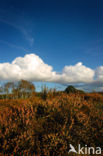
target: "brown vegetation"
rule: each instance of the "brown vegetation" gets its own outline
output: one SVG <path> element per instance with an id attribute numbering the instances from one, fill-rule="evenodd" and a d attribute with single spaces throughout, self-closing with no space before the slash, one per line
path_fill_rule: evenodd
<path id="1" fill-rule="evenodd" d="M 4 99 L 0 100 L 0 155 L 23 155 L 58 156 L 64 156 L 68 155 L 69 144 L 73 144 L 75 148 L 79 143 L 83 146 L 87 145 L 90 146 L 95 147 L 99 146 L 103 149 L 103 95 L 98 93 L 90 93 L 86 94 L 72 93 L 69 94 L 61 92 L 55 92 L 51 91 L 44 94 L 41 93 L 39 97 L 36 94 L 29 98 L 25 99 Z M 46 94 L 46 99 L 42 97 Z"/>

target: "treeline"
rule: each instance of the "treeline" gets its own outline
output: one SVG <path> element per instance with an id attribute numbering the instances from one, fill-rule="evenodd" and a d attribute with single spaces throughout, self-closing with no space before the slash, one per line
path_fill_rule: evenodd
<path id="1" fill-rule="evenodd" d="M 18 82 L 8 82 L 1 86 L 0 89 L 0 98 L 3 99 L 9 99 L 7 98 L 12 99 L 27 98 L 31 96 L 35 93 L 35 86 L 33 85 L 34 84 L 25 80 L 22 80 Z"/>
<path id="2" fill-rule="evenodd" d="M 22 99 L 20 98 L 24 99 L 32 97 L 35 95 L 42 98 L 44 100 L 48 99 L 47 98 L 47 97 L 51 97 L 51 98 L 56 96 L 57 95 L 62 94 L 60 93 L 64 92 L 68 94 L 71 93 L 75 93 L 75 94 L 79 93 L 80 95 L 80 93 L 84 94 L 84 91 L 80 90 L 78 90 L 72 86 L 68 86 L 64 91 L 56 91 L 55 87 L 54 89 L 48 89 L 46 86 L 42 86 L 41 92 L 36 92 L 36 90 L 35 85 L 31 82 L 24 80 L 22 80 L 18 82 L 8 82 L 1 86 L 0 89 L 0 99 Z"/>
<path id="3" fill-rule="evenodd" d="M 14 82 L 8 82 L 0 86 L 0 99 L 25 99 L 30 98 L 36 96 L 37 96 L 43 99 L 44 100 L 48 99 L 47 98 L 47 97 L 51 97 L 51 98 L 56 96 L 57 95 L 61 93 L 60 91 L 56 91 L 55 87 L 54 89 L 47 89 L 49 88 L 45 85 L 41 87 L 41 91 L 40 92 L 36 92 L 36 88 L 34 84 L 31 82 L 24 80 L 20 80 L 22 81 Z"/>

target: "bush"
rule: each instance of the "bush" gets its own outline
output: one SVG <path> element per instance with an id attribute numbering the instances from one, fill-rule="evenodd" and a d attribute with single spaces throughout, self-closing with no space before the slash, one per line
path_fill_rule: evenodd
<path id="1" fill-rule="evenodd" d="M 76 89 L 72 86 L 68 86 L 65 90 L 66 93 L 77 93 L 77 89 Z"/>

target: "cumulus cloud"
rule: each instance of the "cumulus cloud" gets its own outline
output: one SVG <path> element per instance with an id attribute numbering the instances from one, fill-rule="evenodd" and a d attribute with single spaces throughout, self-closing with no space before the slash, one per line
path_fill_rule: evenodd
<path id="1" fill-rule="evenodd" d="M 65 66 L 63 70 L 62 77 L 62 78 L 66 83 L 70 83 L 68 82 L 73 83 L 81 83 L 86 82 L 86 83 L 94 81 L 93 80 L 94 74 L 94 70 L 91 69 L 83 65 L 82 62 L 77 63 L 76 65 L 72 66 Z"/>
<path id="2" fill-rule="evenodd" d="M 98 67 L 95 71 L 95 76 L 97 81 L 99 81 L 103 82 L 103 66 Z"/>
<path id="3" fill-rule="evenodd" d="M 51 82 L 55 82 L 63 84 L 76 83 L 76 84 L 83 83 L 88 85 L 94 85 L 98 86 L 98 84 L 103 84 L 103 66 L 98 67 L 96 70 L 90 69 L 92 68 L 87 67 L 80 62 L 74 65 L 66 66 L 63 68 L 62 73 L 58 74 L 57 72 L 53 70 L 53 67 L 45 63 L 44 62 L 40 57 L 34 54 L 28 54 L 23 57 L 18 57 L 11 62 L 12 63 L 0 63 L 0 80 L 1 80 L 17 81 L 23 79 L 31 81 L 40 81 Z M 99 86 L 100 88 L 100 85 Z"/>
<path id="4" fill-rule="evenodd" d="M 50 66 L 44 63 L 42 59 L 38 56 L 34 54 L 29 54 L 22 57 L 17 57 L 14 61 L 13 60 L 11 64 L 9 63 L 1 63 L 0 66 L 0 80 L 14 80 L 12 79 L 18 80 L 23 79 L 31 81 L 50 81 L 50 80 L 55 74 L 56 73 L 52 71 L 52 66 Z"/>
<path id="5" fill-rule="evenodd" d="M 13 79 L 18 80 L 21 70 L 20 70 L 19 66 L 18 66 L 14 64 L 15 65 L 8 63 L 4 63 L 0 64 L 0 80 L 15 80 Z"/>

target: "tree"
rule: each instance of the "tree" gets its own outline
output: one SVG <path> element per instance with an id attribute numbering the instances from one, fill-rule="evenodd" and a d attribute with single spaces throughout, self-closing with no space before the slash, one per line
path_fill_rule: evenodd
<path id="1" fill-rule="evenodd" d="M 67 93 L 76 93 L 83 94 L 86 93 L 82 90 L 79 90 L 74 87 L 71 85 L 69 86 L 65 89 L 66 94 Z"/>
<path id="2" fill-rule="evenodd" d="M 20 96 L 23 98 L 27 98 L 31 96 L 35 91 L 35 87 L 31 82 L 24 80 L 20 80 L 22 81 L 18 82 L 18 85 L 16 89 L 17 89 L 19 93 L 19 97 Z"/>
<path id="3" fill-rule="evenodd" d="M 14 98 L 18 99 L 19 97 L 19 89 L 18 88 L 14 88 L 12 94 L 13 92 L 13 98 Z"/>
<path id="4" fill-rule="evenodd" d="M 78 91 L 76 88 L 71 85 L 69 86 L 65 89 L 66 94 L 67 93 L 77 93 Z"/>
<path id="5" fill-rule="evenodd" d="M 10 92 L 11 94 L 14 88 L 14 83 L 12 82 L 8 82 L 4 84 L 4 91 L 6 94 L 7 99 L 8 98 L 8 94 L 9 96 Z"/>
<path id="6" fill-rule="evenodd" d="M 3 98 L 3 92 L 4 90 L 2 86 L 0 86 L 0 98 L 4 99 Z"/>

